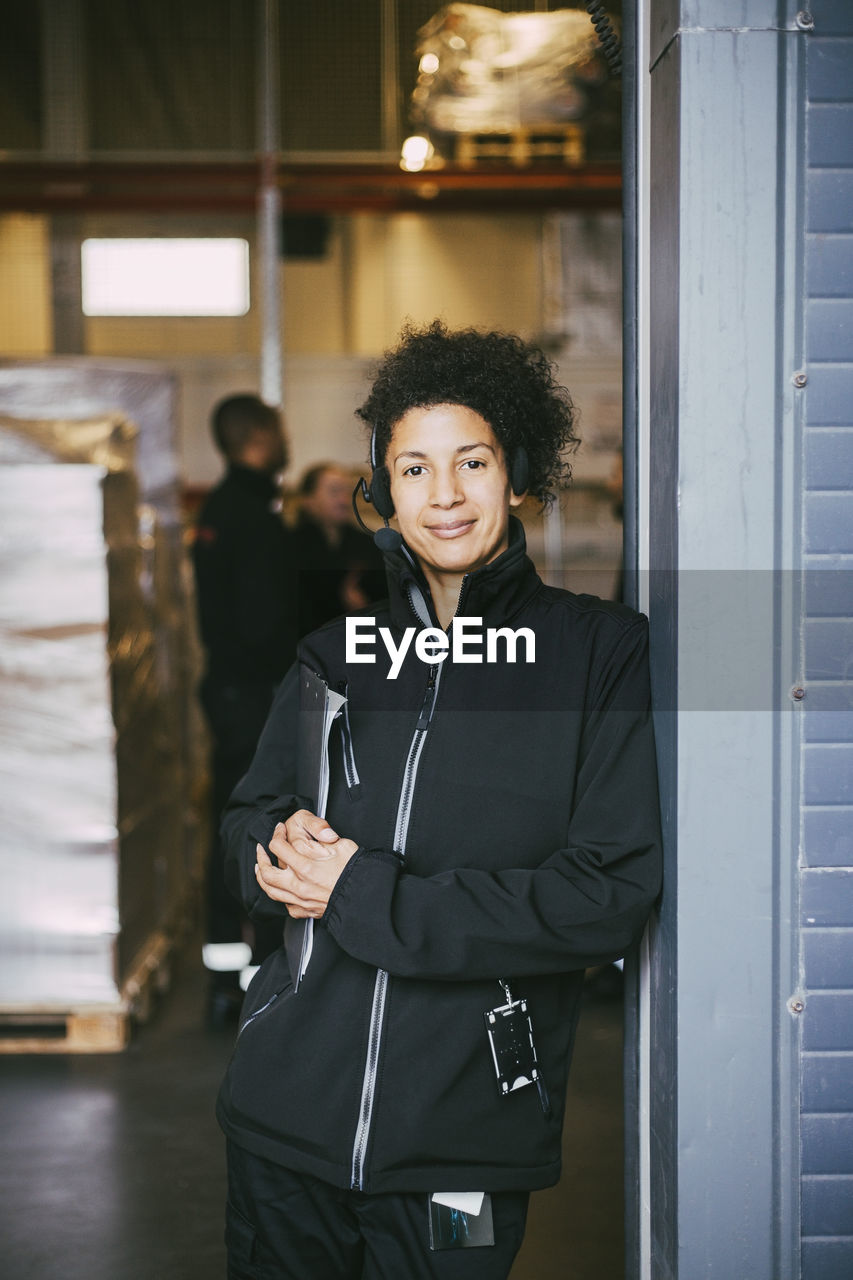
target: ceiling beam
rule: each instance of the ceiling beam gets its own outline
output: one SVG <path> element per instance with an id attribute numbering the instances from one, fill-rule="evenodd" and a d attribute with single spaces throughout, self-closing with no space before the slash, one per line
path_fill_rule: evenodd
<path id="1" fill-rule="evenodd" d="M 412 211 L 521 210 L 528 208 L 615 208 L 621 204 L 621 173 L 618 165 L 599 164 L 574 167 L 533 165 L 522 169 L 504 165 L 467 169 L 454 166 L 413 174 L 392 166 L 370 165 L 280 165 L 278 178 L 286 211 L 315 213 Z M 257 202 L 259 167 L 253 163 L 86 162 L 82 163 L 0 161 L 0 211 L 37 212 L 133 211 L 144 212 L 254 212 Z"/>

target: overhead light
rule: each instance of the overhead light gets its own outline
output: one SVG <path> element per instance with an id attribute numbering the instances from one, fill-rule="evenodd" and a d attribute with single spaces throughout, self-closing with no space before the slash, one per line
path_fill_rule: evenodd
<path id="1" fill-rule="evenodd" d="M 439 57 L 434 53 L 430 52 L 424 54 L 421 58 L 419 64 L 419 72 L 426 75 L 433 75 L 439 70 Z"/>
<path id="2" fill-rule="evenodd" d="M 249 245 L 245 239 L 229 237 L 191 238 L 152 237 L 148 238 L 90 238 L 83 241 L 81 254 L 83 311 L 86 316 L 241 316 L 249 311 Z"/>
<path id="3" fill-rule="evenodd" d="M 401 156 L 400 167 L 409 172 L 418 172 L 424 169 L 434 153 L 433 146 L 429 139 L 422 135 L 412 135 L 403 142 Z"/>

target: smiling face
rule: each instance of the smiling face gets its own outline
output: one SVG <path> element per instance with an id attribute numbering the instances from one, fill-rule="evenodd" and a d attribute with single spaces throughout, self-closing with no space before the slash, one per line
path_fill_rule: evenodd
<path id="1" fill-rule="evenodd" d="M 509 508 L 518 506 L 523 498 L 511 492 L 504 453 L 490 425 L 475 411 L 454 403 L 409 410 L 394 426 L 386 458 L 391 480 L 391 492 L 402 535 L 417 557 L 433 591 L 451 588 L 458 593 L 459 577 L 495 559 L 507 547 Z"/>

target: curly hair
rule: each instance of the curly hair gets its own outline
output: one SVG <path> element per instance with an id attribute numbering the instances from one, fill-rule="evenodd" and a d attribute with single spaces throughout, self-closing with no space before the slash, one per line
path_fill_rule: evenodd
<path id="1" fill-rule="evenodd" d="M 580 444 L 575 432 L 576 412 L 568 391 L 555 381 L 553 366 L 543 352 L 515 335 L 469 329 L 450 331 L 440 319 L 422 329 L 406 324 L 398 346 L 386 354 L 377 368 L 369 396 L 355 412 L 375 433 L 375 458 L 384 461 L 395 424 L 410 410 L 442 404 L 459 404 L 476 412 L 491 426 L 508 459 L 519 446 L 527 451 L 529 466 L 528 492 L 546 506 L 554 500 L 555 490 L 569 482 L 572 468 L 567 456 Z"/>

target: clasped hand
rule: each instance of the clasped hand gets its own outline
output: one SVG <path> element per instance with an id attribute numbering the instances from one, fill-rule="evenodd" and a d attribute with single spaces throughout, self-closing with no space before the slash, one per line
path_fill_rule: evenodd
<path id="1" fill-rule="evenodd" d="M 340 837 L 323 818 L 303 809 L 298 811 L 284 822 L 277 825 L 268 846 L 281 865 L 275 866 L 262 845 L 256 845 L 257 860 L 255 872 L 259 886 L 270 899 L 284 904 L 292 918 L 318 918 L 323 915 L 332 892 L 344 868 L 359 846 L 354 841 Z"/>

